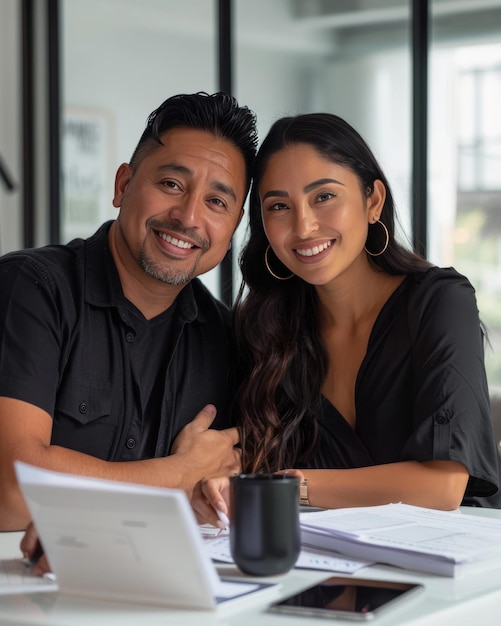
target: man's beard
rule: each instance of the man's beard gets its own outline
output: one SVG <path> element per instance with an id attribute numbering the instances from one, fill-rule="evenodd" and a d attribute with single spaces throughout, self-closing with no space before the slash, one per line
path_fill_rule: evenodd
<path id="1" fill-rule="evenodd" d="M 155 279 L 167 284 L 177 286 L 184 285 L 198 275 L 196 271 L 199 263 L 199 257 L 197 257 L 196 261 L 191 269 L 181 271 L 171 267 L 172 268 L 165 269 L 148 257 L 143 247 L 140 252 L 139 263 L 144 272 Z"/>
<path id="2" fill-rule="evenodd" d="M 191 269 L 185 270 L 176 269 L 175 261 L 171 261 L 171 266 L 166 269 L 163 263 L 159 263 L 147 255 L 146 246 L 146 237 L 140 248 L 138 262 L 140 266 L 146 274 L 161 282 L 175 286 L 185 285 L 198 275 L 197 269 L 200 261 L 201 255 L 209 249 L 210 245 L 209 241 L 200 237 L 194 229 L 182 229 L 176 224 L 149 219 L 147 225 L 151 232 L 165 228 L 174 232 L 182 239 L 185 234 L 187 238 L 196 242 L 199 248 L 199 253 L 194 260 L 193 265 Z M 170 262 L 166 257 L 166 263 Z"/>

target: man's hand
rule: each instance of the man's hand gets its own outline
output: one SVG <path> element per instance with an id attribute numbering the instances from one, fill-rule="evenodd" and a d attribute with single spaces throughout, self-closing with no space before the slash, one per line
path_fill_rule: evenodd
<path id="1" fill-rule="evenodd" d="M 172 446 L 172 453 L 182 459 L 187 472 L 199 473 L 194 484 L 203 477 L 210 476 L 227 476 L 241 472 L 241 450 L 234 447 L 239 441 L 237 428 L 230 428 L 222 430 L 209 429 L 216 415 L 216 408 L 212 405 L 206 405 L 195 418 L 180 431 Z"/>
<path id="2" fill-rule="evenodd" d="M 32 564 L 32 573 L 41 576 L 52 571 L 51 569 L 40 542 L 35 528 L 32 522 L 27 526 L 25 533 L 21 541 L 20 546 L 24 558 L 29 560 Z"/>
<path id="3" fill-rule="evenodd" d="M 132 461 L 107 461 L 70 449 L 50 444 L 52 420 L 49 414 L 30 404 L 8 398 L 0 398 L 0 514 L 0 530 L 19 530 L 27 527 L 30 517 L 14 473 L 14 459 L 30 464 L 55 471 L 131 483 L 182 489 L 191 497 L 195 486 L 202 478 L 209 476 L 227 476 L 240 472 L 241 452 L 235 446 L 239 440 L 237 428 L 218 430 L 210 428 L 217 412 L 213 405 L 208 405 L 188 424 L 182 429 L 176 438 L 169 456 Z M 34 550 L 33 545 L 27 542 L 27 551 Z M 30 541 L 31 533 L 25 540 Z"/>

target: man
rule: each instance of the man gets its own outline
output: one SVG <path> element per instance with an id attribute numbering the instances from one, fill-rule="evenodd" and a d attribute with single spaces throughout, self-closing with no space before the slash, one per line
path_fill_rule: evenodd
<path id="1" fill-rule="evenodd" d="M 116 220 L 103 225 L 89 240 L 6 254 L 0 261 L 0 530 L 24 529 L 30 519 L 16 482 L 13 463 L 16 459 L 49 469 L 116 480 L 185 489 L 189 496 L 198 479 L 211 474 L 228 474 L 239 470 L 238 435 L 230 425 L 228 409 L 232 393 L 230 374 L 231 342 L 227 309 L 209 294 L 197 277 L 222 261 L 243 213 L 257 141 L 254 114 L 226 94 L 195 94 L 170 97 L 151 116 L 129 164 L 122 164 L 117 171 L 113 204 L 120 210 Z"/>

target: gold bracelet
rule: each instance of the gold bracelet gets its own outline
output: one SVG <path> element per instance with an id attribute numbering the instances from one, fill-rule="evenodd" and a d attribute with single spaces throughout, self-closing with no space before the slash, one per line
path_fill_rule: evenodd
<path id="1" fill-rule="evenodd" d="M 299 504 L 303 506 L 309 506 L 310 504 L 308 496 L 308 481 L 307 479 L 303 479 L 299 486 Z"/>

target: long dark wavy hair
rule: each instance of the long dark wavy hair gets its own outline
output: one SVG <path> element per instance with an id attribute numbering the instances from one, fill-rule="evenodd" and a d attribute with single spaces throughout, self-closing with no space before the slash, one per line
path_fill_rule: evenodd
<path id="1" fill-rule="evenodd" d="M 381 256 L 367 256 L 374 269 L 393 275 L 403 275 L 418 272 L 430 267 L 428 262 L 395 240 L 395 208 L 390 186 L 372 151 L 357 131 L 341 118 L 332 114 L 316 113 L 283 118 L 274 123 L 258 151 L 250 197 L 250 234 L 239 259 L 243 280 L 235 308 L 235 321 L 241 383 L 236 398 L 236 412 L 240 423 L 244 471 L 274 471 L 284 468 L 302 466 L 314 453 L 318 436 L 315 414 L 319 406 L 322 385 L 327 371 L 327 356 L 319 330 L 316 288 L 297 277 L 281 281 L 272 277 L 265 265 L 265 252 L 269 243 L 264 232 L 258 188 L 270 156 L 282 149 L 297 144 L 305 144 L 314 148 L 321 157 L 348 168 L 358 177 L 362 191 L 370 194 L 378 178 L 386 186 L 386 198 L 381 215 L 389 234 L 388 247 Z M 381 251 L 385 244 L 386 236 L 380 224 L 370 225 L 365 248 L 371 251 Z M 270 250 L 273 272 L 286 277 L 291 273 Z"/>

